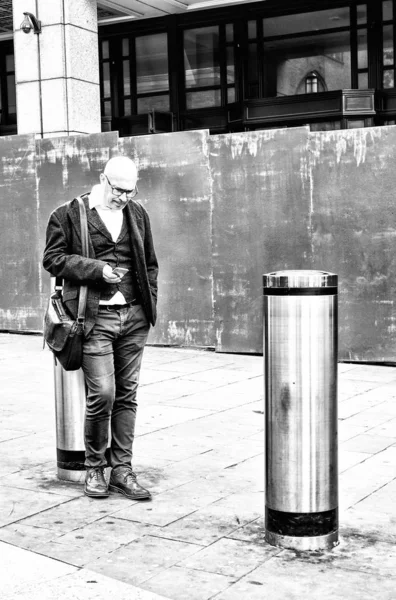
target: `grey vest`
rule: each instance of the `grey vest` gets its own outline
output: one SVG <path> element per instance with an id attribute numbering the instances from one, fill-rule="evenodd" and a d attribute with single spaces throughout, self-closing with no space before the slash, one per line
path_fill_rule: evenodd
<path id="1" fill-rule="evenodd" d="M 107 262 L 113 268 L 117 267 L 127 268 L 128 272 L 125 274 L 120 283 L 116 284 L 109 284 L 104 281 L 100 284 L 100 299 L 108 301 L 119 290 L 124 295 L 126 302 L 130 302 L 135 299 L 139 299 L 139 295 L 138 288 L 134 271 L 134 266 L 131 253 L 131 249 L 127 223 L 124 214 L 123 222 L 120 234 L 116 242 L 113 242 L 110 232 L 109 232 L 95 209 L 91 209 L 91 219 L 89 223 L 89 232 L 95 253 L 95 257 L 100 260 Z"/>

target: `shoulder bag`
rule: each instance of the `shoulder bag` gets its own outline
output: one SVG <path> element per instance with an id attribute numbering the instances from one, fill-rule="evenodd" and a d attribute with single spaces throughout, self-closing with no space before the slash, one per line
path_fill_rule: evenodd
<path id="1" fill-rule="evenodd" d="M 56 278 L 54 292 L 50 295 L 49 303 L 44 318 L 44 327 L 43 329 L 44 341 L 53 353 L 55 357 L 66 371 L 78 370 L 82 366 L 84 334 L 85 314 L 87 299 L 87 286 L 80 286 L 77 319 L 71 318 L 63 303 L 61 282 L 60 278 Z M 88 257 L 88 230 L 86 210 L 82 197 L 77 198 L 79 204 L 81 228 L 82 256 Z"/>

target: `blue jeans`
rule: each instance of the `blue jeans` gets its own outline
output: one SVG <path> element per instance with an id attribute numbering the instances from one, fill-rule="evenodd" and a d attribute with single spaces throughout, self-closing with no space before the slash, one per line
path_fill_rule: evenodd
<path id="1" fill-rule="evenodd" d="M 85 441 L 85 467 L 107 466 L 105 455 L 108 444 L 109 422 L 111 422 L 110 466 L 114 468 L 121 466 L 131 467 L 137 405 L 136 397 L 142 358 L 150 327 L 142 307 L 138 304 L 117 310 L 101 306 L 93 329 L 89 337 L 84 343 L 82 368 L 84 372 L 87 390 L 86 410 L 84 431 Z"/>

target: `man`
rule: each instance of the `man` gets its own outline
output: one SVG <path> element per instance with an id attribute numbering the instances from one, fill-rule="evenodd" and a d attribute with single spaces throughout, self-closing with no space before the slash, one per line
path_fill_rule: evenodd
<path id="1" fill-rule="evenodd" d="M 77 199 L 60 206 L 51 214 L 48 225 L 43 261 L 44 268 L 54 276 L 63 278 L 63 297 L 65 305 L 74 318 L 77 314 L 79 286 L 88 285 L 88 292 L 82 368 L 85 376 L 87 391 L 85 424 L 84 428 L 86 477 L 84 491 L 89 497 L 108 497 L 109 490 L 123 494 L 134 501 L 152 498 L 150 492 L 139 485 L 132 467 L 132 453 L 137 405 L 136 396 L 143 351 L 149 332 L 150 324 L 155 325 L 158 265 L 155 253 L 148 214 L 140 204 L 132 199 L 138 194 L 136 164 L 127 157 L 120 156 L 109 160 L 100 176 L 100 184 L 93 187 L 91 192 L 82 196 L 86 207 L 89 233 L 89 257 L 82 257 L 79 209 Z M 109 461 L 112 468 L 109 485 L 105 481 L 104 469 L 107 464 L 105 453 L 108 443 L 109 419 L 111 423 L 111 443 Z"/>

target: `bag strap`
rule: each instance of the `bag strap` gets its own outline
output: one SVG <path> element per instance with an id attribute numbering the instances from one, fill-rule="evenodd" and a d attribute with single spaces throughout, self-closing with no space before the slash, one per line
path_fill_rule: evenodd
<path id="1" fill-rule="evenodd" d="M 88 257 L 88 228 L 87 217 L 85 205 L 83 200 L 80 195 L 77 199 L 79 204 L 81 231 L 82 252 L 82 256 Z M 77 321 L 82 325 L 84 325 L 88 290 L 87 286 L 81 286 L 80 288 L 78 308 Z"/>

